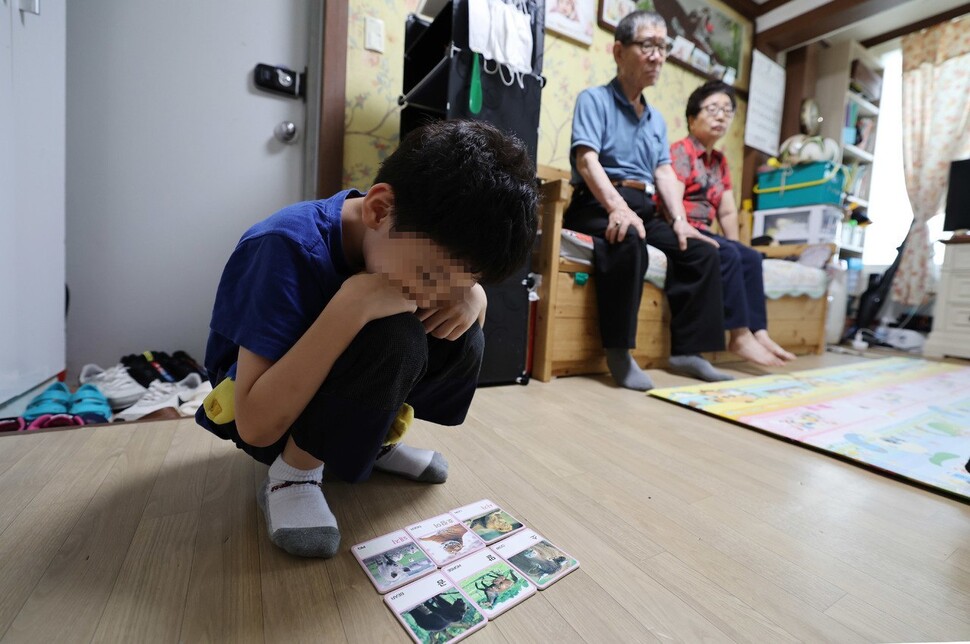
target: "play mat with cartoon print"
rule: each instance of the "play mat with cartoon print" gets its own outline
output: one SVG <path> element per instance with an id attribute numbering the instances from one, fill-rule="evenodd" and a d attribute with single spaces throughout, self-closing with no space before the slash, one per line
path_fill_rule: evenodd
<path id="1" fill-rule="evenodd" d="M 835 367 L 716 383 L 652 390 L 654 396 L 801 443 L 954 495 L 970 501 L 970 475 L 966 468 L 970 454 L 970 367 L 906 358 L 885 358 Z"/>

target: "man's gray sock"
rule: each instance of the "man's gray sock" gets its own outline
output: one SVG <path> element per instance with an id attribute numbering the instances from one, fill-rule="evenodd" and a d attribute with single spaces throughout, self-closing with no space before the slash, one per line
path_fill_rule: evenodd
<path id="1" fill-rule="evenodd" d="M 716 369 L 706 360 L 698 355 L 680 355 L 678 356 L 671 356 L 669 360 L 669 371 L 676 374 L 711 382 L 716 382 L 733 380 L 733 377 L 723 372 Z"/>
<path id="2" fill-rule="evenodd" d="M 622 348 L 609 348 L 605 350 L 608 367 L 613 378 L 618 386 L 637 391 L 646 391 L 651 389 L 655 386 L 650 378 L 636 363 L 628 349 Z"/>
<path id="3" fill-rule="evenodd" d="M 270 467 L 268 478 L 259 491 L 257 499 L 265 518 L 270 539 L 274 544 L 289 553 L 297 556 L 329 558 L 335 555 L 339 548 L 340 536 L 336 520 L 324 497 L 321 484 L 322 466 L 309 470 L 300 470 L 286 464 L 280 455 Z"/>

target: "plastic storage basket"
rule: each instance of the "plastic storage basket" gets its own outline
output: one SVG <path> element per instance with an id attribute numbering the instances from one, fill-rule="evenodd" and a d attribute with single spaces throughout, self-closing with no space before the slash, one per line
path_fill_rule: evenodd
<path id="1" fill-rule="evenodd" d="M 759 173 L 758 183 L 753 189 L 758 197 L 758 209 L 762 210 L 818 204 L 837 204 L 841 203 L 846 173 L 844 166 L 830 162 L 815 162 Z"/>

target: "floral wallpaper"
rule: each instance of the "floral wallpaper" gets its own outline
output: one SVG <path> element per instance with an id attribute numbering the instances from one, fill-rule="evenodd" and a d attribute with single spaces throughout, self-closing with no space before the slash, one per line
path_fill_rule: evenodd
<path id="1" fill-rule="evenodd" d="M 402 86 L 404 25 L 407 15 L 416 10 L 419 0 L 349 0 L 348 51 L 345 122 L 344 185 L 365 188 L 372 182 L 381 160 L 394 150 L 398 142 L 399 112 L 397 101 Z M 548 79 L 542 94 L 537 163 L 567 169 L 572 115 L 576 97 L 586 87 L 608 83 L 616 72 L 611 51 L 613 34 L 596 26 L 591 47 L 582 46 L 546 31 L 543 75 Z M 646 99 L 661 111 L 666 121 L 671 142 L 687 135 L 684 110 L 688 95 L 705 79 L 673 64 L 666 64 L 657 85 L 645 91 Z M 733 125 L 720 146 L 726 153 L 735 183 L 740 184 L 743 164 L 743 126 L 745 121 L 746 103 L 739 99 L 739 109 Z M 385 25 L 385 52 L 380 54 L 363 49 L 365 15 L 381 19 Z"/>

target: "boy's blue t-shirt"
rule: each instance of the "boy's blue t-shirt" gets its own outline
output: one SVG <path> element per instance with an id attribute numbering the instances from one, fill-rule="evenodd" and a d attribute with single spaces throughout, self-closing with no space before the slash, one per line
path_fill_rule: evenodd
<path id="1" fill-rule="evenodd" d="M 342 245 L 341 212 L 345 199 L 363 196 L 358 190 L 341 191 L 329 199 L 297 203 L 285 208 L 252 227 L 243 235 L 226 264 L 216 294 L 205 358 L 205 365 L 214 386 L 228 376 L 234 376 L 239 346 L 276 362 L 301 338 L 352 272 L 347 264 Z"/>

